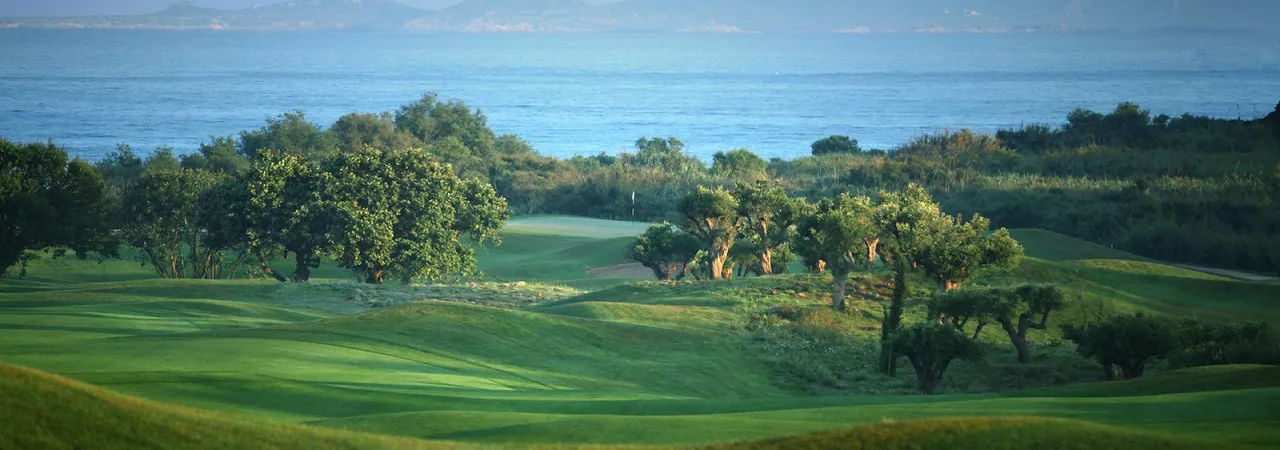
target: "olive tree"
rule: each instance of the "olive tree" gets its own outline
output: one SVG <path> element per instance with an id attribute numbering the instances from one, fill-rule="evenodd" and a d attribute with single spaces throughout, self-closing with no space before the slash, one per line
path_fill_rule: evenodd
<path id="1" fill-rule="evenodd" d="M 1030 361 L 1030 350 L 1027 335 L 1030 329 L 1045 330 L 1050 314 L 1065 307 L 1065 296 L 1061 289 L 1053 285 L 1030 284 L 1012 287 L 963 289 L 940 294 L 930 306 L 931 315 L 961 331 L 970 320 L 976 323 L 974 335 L 975 340 L 987 323 L 994 322 L 1000 324 L 1017 352 L 1019 362 L 1026 363 Z"/>
<path id="2" fill-rule="evenodd" d="M 906 357 L 912 365 L 917 376 L 921 391 L 926 394 L 933 394 L 953 360 L 976 360 L 982 358 L 982 352 L 978 344 L 951 326 L 934 322 L 925 322 L 912 325 L 894 332 L 891 336 L 889 346 L 893 351 Z"/>
<path id="3" fill-rule="evenodd" d="M 798 242 L 797 249 L 807 260 L 822 260 L 832 275 L 832 308 L 838 311 L 845 310 L 845 288 L 849 274 L 859 267 L 865 267 L 871 263 L 866 247 L 870 241 L 876 240 L 879 229 L 875 222 L 873 201 L 866 197 L 854 197 L 845 193 L 833 198 L 828 198 L 820 200 L 813 212 L 802 219 L 798 228 Z"/>
<path id="4" fill-rule="evenodd" d="M 671 280 L 682 276 L 688 264 L 698 252 L 700 244 L 696 238 L 680 230 L 669 223 L 651 225 L 644 234 L 636 238 L 629 255 L 631 259 L 652 270 L 655 276 L 661 280 Z"/>
<path id="5" fill-rule="evenodd" d="M 762 181 L 755 183 L 737 183 L 732 194 L 738 202 L 738 215 L 743 220 L 742 233 L 754 246 L 756 253 L 757 273 L 764 275 L 779 273 L 774 266 L 775 252 L 784 251 L 794 234 L 803 209 L 803 200 L 789 198 L 782 186 L 774 182 Z"/>
<path id="6" fill-rule="evenodd" d="M 948 218 L 925 189 L 917 185 L 912 185 L 900 192 L 882 192 L 874 210 L 875 222 L 879 229 L 879 240 L 868 243 L 867 253 L 875 252 L 894 267 L 894 287 L 890 305 L 882 316 L 880 370 L 893 376 L 896 368 L 896 356 L 890 345 L 890 337 L 901 324 L 906 297 L 910 293 L 908 272 L 917 266 L 921 254 L 932 245 L 933 241 L 946 227 Z"/>
<path id="7" fill-rule="evenodd" d="M 713 280 L 725 278 L 725 268 L 729 258 L 729 253 L 737 238 L 743 221 L 738 212 L 739 203 L 730 192 L 722 188 L 711 189 L 699 186 L 696 191 L 685 196 L 678 204 L 678 209 L 683 218 L 683 230 L 701 241 L 704 249 L 707 253 L 708 277 Z"/>
<path id="8" fill-rule="evenodd" d="M 945 292 L 968 281 L 982 268 L 989 267 L 1016 268 L 1023 256 L 1023 249 L 1004 228 L 988 234 L 989 220 L 977 215 L 967 222 L 958 217 L 947 217 L 939 221 L 940 228 L 935 230 L 932 237 L 916 256 L 916 261 L 926 274 L 936 282 L 939 291 Z"/>
<path id="9" fill-rule="evenodd" d="M 1064 326 L 1063 337 L 1076 343 L 1078 352 L 1083 356 L 1093 358 L 1104 367 L 1107 380 L 1114 376 L 1110 368 L 1114 366 L 1119 367 L 1124 380 L 1140 377 L 1144 374 L 1147 363 L 1154 359 L 1166 357 L 1177 349 L 1178 341 L 1174 328 L 1169 320 L 1141 313 L 1116 315 L 1087 328 Z"/>

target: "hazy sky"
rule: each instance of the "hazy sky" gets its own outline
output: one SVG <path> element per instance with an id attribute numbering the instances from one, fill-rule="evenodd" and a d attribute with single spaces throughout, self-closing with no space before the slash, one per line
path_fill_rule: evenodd
<path id="1" fill-rule="evenodd" d="M 128 14 L 135 14 L 155 12 L 165 8 L 179 0 L 0 0 L 0 16 L 22 16 Z M 281 0 L 191 0 L 195 5 L 227 9 L 237 9 L 258 5 L 274 3 Z M 462 0 L 398 0 L 402 3 L 425 9 L 438 9 L 458 3 Z M 618 0 L 586 0 L 590 3 L 606 3 Z"/>

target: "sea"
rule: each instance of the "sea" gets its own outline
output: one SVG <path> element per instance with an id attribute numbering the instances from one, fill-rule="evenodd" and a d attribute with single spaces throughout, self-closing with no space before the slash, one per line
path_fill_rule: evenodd
<path id="1" fill-rule="evenodd" d="M 482 110 L 494 131 L 519 135 L 542 153 L 564 157 L 624 150 L 643 136 L 678 136 L 693 154 L 705 158 L 721 150 L 748 148 L 763 156 L 789 158 L 807 154 L 812 141 L 835 133 L 853 136 L 864 148 L 891 149 L 919 134 L 966 128 L 987 132 L 1029 124 L 1061 124 L 1075 107 L 1109 112 L 1121 101 L 1134 101 L 1156 113 L 1254 119 L 1273 110 L 1280 99 L 1280 34 L 1181 31 L 1130 33 L 964 34 L 414 34 L 403 33 L 44 30 L 0 30 L 0 137 L 17 142 L 52 140 L 73 154 L 94 161 L 124 143 L 141 152 L 167 146 L 180 153 L 194 151 L 205 140 L 263 126 L 266 118 L 296 110 L 325 127 L 345 113 L 391 111 L 431 91 Z"/>

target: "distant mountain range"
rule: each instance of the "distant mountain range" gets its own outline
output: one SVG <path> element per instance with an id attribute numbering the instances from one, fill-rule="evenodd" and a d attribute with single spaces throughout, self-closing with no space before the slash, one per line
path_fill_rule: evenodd
<path id="1" fill-rule="evenodd" d="M 237 10 L 208 9 L 185 1 L 153 14 L 74 17 L 0 18 L 0 28 L 167 29 L 258 30 L 386 30 L 432 32 L 722 32 L 726 33 L 763 32 L 851 33 L 897 32 L 1009 32 L 1181 28 L 1247 30 L 1266 30 L 1280 22 L 1280 2 L 1269 0 L 782 0 L 627 0 L 600 6 L 577 0 L 468 0 L 438 11 L 418 9 L 390 0 L 289 0 L 268 5 Z"/>

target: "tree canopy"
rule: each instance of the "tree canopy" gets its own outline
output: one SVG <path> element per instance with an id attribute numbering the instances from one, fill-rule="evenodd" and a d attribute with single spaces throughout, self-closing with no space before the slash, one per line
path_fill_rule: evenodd
<path id="1" fill-rule="evenodd" d="M 691 235 L 680 230 L 669 223 L 665 223 L 651 225 L 642 236 L 637 237 L 628 256 L 633 260 L 652 270 L 655 276 L 660 280 L 670 280 L 682 277 L 688 262 L 692 260 L 702 246 L 700 242 Z"/>
<path id="2" fill-rule="evenodd" d="M 78 158 L 69 160 L 66 152 L 50 143 L 16 144 L 0 138 L 0 275 L 4 275 L 13 266 L 20 265 L 20 275 L 26 276 L 26 264 L 32 257 L 33 251 L 53 250 L 57 255 L 69 250 L 84 258 L 91 251 L 114 255 L 115 246 L 108 233 L 108 208 L 102 176 L 93 166 Z"/>
<path id="3" fill-rule="evenodd" d="M 868 247 L 878 240 L 879 229 L 874 216 L 875 207 L 869 197 L 854 197 L 845 193 L 838 196 L 819 201 L 813 211 L 802 219 L 798 227 L 797 252 L 807 259 L 823 261 L 825 266 L 832 274 L 832 307 L 842 312 L 845 308 L 845 286 L 849 273 L 859 266 L 868 266 L 872 261 Z"/>
<path id="4" fill-rule="evenodd" d="M 688 194 L 679 202 L 678 209 L 684 219 L 682 226 L 683 230 L 701 241 L 707 253 L 709 278 L 714 280 L 726 277 L 725 270 L 730 251 L 737 239 L 743 221 L 738 213 L 739 203 L 730 192 L 722 188 L 711 189 L 699 186 L 694 192 Z"/>
<path id="5" fill-rule="evenodd" d="M 915 370 L 921 391 L 926 394 L 933 394 L 953 361 L 957 359 L 976 360 L 982 357 L 982 351 L 978 344 L 951 326 L 934 322 L 923 322 L 900 329 L 891 336 L 889 346 L 893 351 L 906 356 Z"/>
<path id="6" fill-rule="evenodd" d="M 857 153 L 861 151 L 857 140 L 843 135 L 833 135 L 814 142 L 811 146 L 811 154 L 815 156 L 830 154 L 838 154 Z"/>

